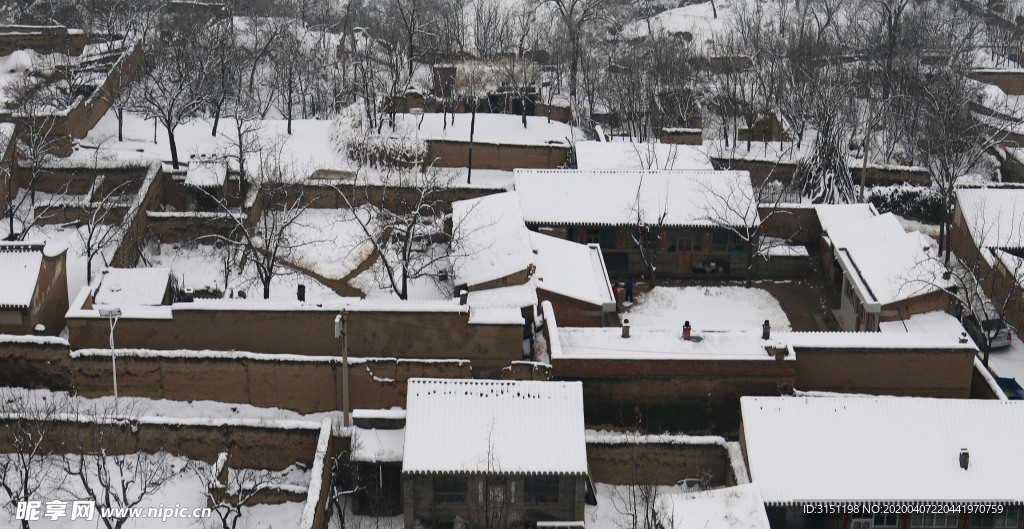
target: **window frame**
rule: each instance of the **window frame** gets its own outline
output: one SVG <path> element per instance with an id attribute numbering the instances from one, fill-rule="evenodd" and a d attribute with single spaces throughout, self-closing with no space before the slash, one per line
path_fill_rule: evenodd
<path id="1" fill-rule="evenodd" d="M 466 476 L 442 474 L 433 476 L 432 484 L 433 498 L 434 502 L 439 503 L 465 503 L 468 493 L 468 480 Z"/>
<path id="2" fill-rule="evenodd" d="M 524 499 L 526 504 L 549 504 L 558 503 L 559 493 L 559 477 L 546 475 L 524 476 Z"/>

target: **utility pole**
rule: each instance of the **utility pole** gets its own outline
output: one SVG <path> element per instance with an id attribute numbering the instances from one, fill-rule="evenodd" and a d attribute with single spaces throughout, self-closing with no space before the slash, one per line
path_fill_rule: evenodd
<path id="1" fill-rule="evenodd" d="M 344 426 L 351 426 L 349 402 L 349 385 L 347 335 L 347 310 L 343 309 L 341 313 L 335 317 L 335 337 L 342 339 L 342 353 L 343 363 L 342 368 L 343 390 L 343 416 Z"/>
<path id="2" fill-rule="evenodd" d="M 864 143 L 864 154 L 859 194 L 858 202 L 865 203 L 865 196 L 866 178 L 868 167 L 868 163 L 870 140 L 874 115 L 874 102 L 869 91 L 868 97 L 869 103 L 869 113 Z"/>

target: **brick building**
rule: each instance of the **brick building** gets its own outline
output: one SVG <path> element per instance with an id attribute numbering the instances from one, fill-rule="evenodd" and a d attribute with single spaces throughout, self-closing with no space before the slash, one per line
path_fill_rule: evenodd
<path id="1" fill-rule="evenodd" d="M 639 275 L 647 270 L 637 239 L 645 245 L 649 261 L 655 261 L 660 277 L 744 277 L 751 249 L 731 228 L 742 232 L 759 224 L 756 202 L 748 173 L 744 171 L 544 170 L 515 170 L 515 189 L 520 198 L 527 226 L 531 229 L 581 243 L 600 244 L 609 273 L 621 275 Z"/>
<path id="2" fill-rule="evenodd" d="M 409 383 L 402 477 L 405 528 L 422 527 L 448 529 L 455 527 L 481 528 L 583 526 L 585 497 L 592 492 L 588 471 L 584 425 L 582 388 L 580 382 L 555 382 L 412 379 Z"/>

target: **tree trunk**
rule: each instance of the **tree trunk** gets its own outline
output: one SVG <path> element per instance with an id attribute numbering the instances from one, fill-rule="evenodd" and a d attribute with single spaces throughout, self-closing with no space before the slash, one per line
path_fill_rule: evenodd
<path id="1" fill-rule="evenodd" d="M 222 103 L 218 103 L 215 110 L 214 118 L 214 122 L 212 128 L 211 136 L 216 137 L 220 119 L 221 115 L 221 111 Z"/>
<path id="2" fill-rule="evenodd" d="M 268 280 L 263 281 L 263 298 L 265 299 L 269 299 L 270 293 L 270 279 L 266 279 Z"/>
<path id="3" fill-rule="evenodd" d="M 172 166 L 175 170 L 179 168 L 179 162 L 175 139 L 174 132 L 173 128 L 169 126 L 165 126 L 168 134 L 169 142 L 169 146 L 171 151 L 172 161 Z"/>
<path id="4" fill-rule="evenodd" d="M 124 109 L 122 108 L 115 109 L 115 114 L 117 118 L 118 122 L 118 141 L 121 142 L 123 141 L 123 117 Z"/>
<path id="5" fill-rule="evenodd" d="M 473 143 L 475 128 L 476 107 L 476 103 L 474 100 L 474 106 L 472 110 L 471 125 L 470 136 L 469 140 L 468 161 L 468 171 L 467 184 L 471 184 L 472 167 Z"/>

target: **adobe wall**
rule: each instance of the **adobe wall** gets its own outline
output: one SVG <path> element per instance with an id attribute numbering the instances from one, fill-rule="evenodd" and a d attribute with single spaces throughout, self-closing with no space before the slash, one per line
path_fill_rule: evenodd
<path id="1" fill-rule="evenodd" d="M 568 327 L 603 327 L 603 307 L 538 288 L 537 292 L 538 302 L 550 301 L 558 317 L 559 324 Z"/>
<path id="2" fill-rule="evenodd" d="M 201 235 L 219 235 L 227 237 L 238 227 L 238 221 L 220 213 L 211 214 L 199 213 L 179 213 L 172 215 L 163 215 L 152 212 L 143 212 L 146 218 L 147 232 L 151 239 L 161 243 L 182 243 L 192 241 Z"/>
<path id="3" fill-rule="evenodd" d="M 985 375 L 980 371 L 985 368 L 979 363 L 974 366 L 972 373 L 972 381 L 970 399 L 995 400 L 999 398 L 986 380 Z"/>
<path id="4" fill-rule="evenodd" d="M 176 304 L 171 319 L 136 319 L 123 315 L 114 331 L 117 347 L 172 350 L 185 349 L 237 350 L 273 354 L 294 354 L 316 356 L 331 356 L 340 354 L 341 343 L 334 335 L 335 310 L 309 308 L 292 310 L 190 310 L 187 304 Z M 499 370 L 522 357 L 523 325 L 470 325 L 465 312 L 383 312 L 349 311 L 349 355 L 356 357 L 391 357 L 413 359 L 469 359 L 479 370 Z M 107 319 L 96 317 L 70 317 L 68 321 L 69 339 L 73 348 L 106 348 L 109 340 L 109 325 Z"/>
<path id="5" fill-rule="evenodd" d="M 796 388 L 801 390 L 867 394 L 949 398 L 968 398 L 971 392 L 974 351 L 969 349 L 932 350 L 852 349 L 834 350 L 801 348 L 796 351 Z"/>
<path id="6" fill-rule="evenodd" d="M 558 168 L 565 164 L 569 147 L 560 145 L 516 145 L 494 144 L 474 142 L 473 153 L 473 169 L 512 170 L 516 168 Z M 439 167 L 468 167 L 469 142 L 441 140 L 427 140 L 427 159 Z"/>
<path id="7" fill-rule="evenodd" d="M 1018 70 L 988 69 L 973 70 L 969 75 L 970 78 L 983 83 L 996 85 L 1004 92 L 1009 95 L 1024 95 L 1024 72 Z"/>
<path id="8" fill-rule="evenodd" d="M 581 380 L 583 385 L 585 416 L 588 428 L 600 429 L 635 428 L 637 423 L 652 432 L 683 431 L 690 433 L 711 433 L 728 436 L 735 435 L 740 419 L 739 398 L 745 395 L 775 396 L 788 393 L 794 384 L 796 367 L 793 361 L 669 361 L 631 360 L 615 361 L 553 359 L 553 377 L 558 380 Z"/>
<path id="9" fill-rule="evenodd" d="M 791 183 L 797 164 L 789 162 L 778 162 L 767 160 L 733 159 L 712 157 L 711 160 L 715 169 L 745 170 L 750 172 L 753 186 L 761 186 L 768 178 L 786 183 Z M 890 167 L 869 165 L 867 169 L 866 185 L 888 185 L 908 182 L 917 185 L 924 185 L 930 183 L 930 174 L 924 168 L 902 167 Z M 854 183 L 859 184 L 863 170 L 862 166 L 850 166 Z"/>
<path id="10" fill-rule="evenodd" d="M 65 314 L 68 309 L 68 291 L 66 271 L 66 261 L 67 249 L 59 255 L 54 257 L 44 255 L 41 265 L 36 287 L 31 304 L 33 308 L 32 324 L 42 323 L 46 328 L 45 334 L 54 336 L 61 333 L 65 326 Z"/>
<path id="11" fill-rule="evenodd" d="M 702 129 L 663 129 L 659 131 L 658 138 L 662 143 L 671 144 L 698 145 L 703 145 Z"/>
<path id="12" fill-rule="evenodd" d="M 151 453 L 164 452 L 213 464 L 221 452 L 230 453 L 229 466 L 244 468 L 264 468 L 280 470 L 297 462 L 312 465 L 318 438 L 319 424 L 310 421 L 307 428 L 291 421 L 287 427 L 275 427 L 271 424 L 261 424 L 243 425 L 226 421 L 211 420 L 204 424 L 198 421 L 176 420 L 155 422 L 144 418 L 125 425 L 98 425 L 91 419 L 70 417 L 64 420 L 53 419 L 44 422 L 48 435 L 43 440 L 43 450 L 64 453 L 94 452 L 101 447 L 111 454 L 142 452 Z M 9 452 L 13 449 L 8 438 L 0 434 L 0 451 Z M 0 424 L 14 420 L 0 418 Z M 101 436 L 107 440 L 101 443 Z"/>
<path id="13" fill-rule="evenodd" d="M 111 267 L 134 267 L 139 260 L 146 239 L 147 221 L 146 211 L 156 209 L 160 202 L 163 186 L 162 162 L 154 162 L 146 168 L 146 172 L 134 199 L 125 216 L 124 234 L 120 244 L 115 251 L 110 263 Z"/>
<path id="14" fill-rule="evenodd" d="M 880 322 L 903 320 L 913 314 L 921 314 L 934 311 L 947 311 L 950 307 L 950 295 L 942 290 L 937 290 L 930 293 L 924 294 L 894 303 L 881 306 Z"/>
<path id="15" fill-rule="evenodd" d="M 191 352 L 187 355 L 169 355 L 154 351 L 117 351 L 118 394 L 157 399 L 184 400 L 213 400 L 291 409 L 304 413 L 342 409 L 343 403 L 343 371 L 340 358 L 305 359 L 262 355 L 244 355 L 232 359 L 228 353 Z M 76 391 L 87 398 L 112 394 L 111 360 L 108 350 L 77 351 L 72 356 L 66 344 L 42 344 L 2 342 L 0 346 L 0 386 L 44 388 L 60 391 Z M 471 363 L 457 360 L 433 361 L 402 360 L 391 358 L 364 359 L 352 357 L 349 372 L 351 407 L 377 409 L 405 405 L 407 380 L 416 377 L 465 379 L 472 376 Z M 545 372 L 521 368 L 516 372 L 521 379 L 545 379 Z"/>
<path id="16" fill-rule="evenodd" d="M 382 206 L 392 211 L 404 213 L 409 209 L 409 204 L 416 204 L 418 194 L 415 189 L 392 187 L 386 188 L 381 186 L 341 184 L 335 186 L 327 185 L 295 184 L 287 187 L 288 200 L 293 201 L 301 197 L 304 203 L 308 203 L 310 208 L 333 209 L 344 209 L 350 206 L 340 194 L 347 196 L 353 208 L 369 203 Z M 460 187 L 450 187 L 438 196 L 443 201 L 446 212 L 450 212 L 450 204 L 455 201 L 477 198 L 504 191 L 499 189 Z"/>
<path id="17" fill-rule="evenodd" d="M 120 93 L 124 86 L 134 81 L 137 76 L 144 54 L 141 44 L 137 42 L 132 49 L 123 51 L 118 59 L 107 73 L 102 85 L 96 89 L 90 97 L 79 101 L 77 105 L 70 109 L 58 128 L 56 132 L 80 139 L 86 137 L 88 133 L 107 112 L 110 108 L 110 100 L 115 99 L 114 95 Z"/>
<path id="18" fill-rule="evenodd" d="M 817 245 L 821 238 L 822 230 L 815 209 L 811 207 L 802 207 L 798 205 L 780 204 L 775 213 L 768 217 L 772 211 L 772 207 L 759 207 L 759 214 L 762 218 L 769 217 L 762 223 L 762 235 L 783 238 L 790 238 L 794 244 L 805 245 Z"/>
<path id="19" fill-rule="evenodd" d="M 69 33 L 67 27 L 61 26 L 1 26 L 0 31 L 0 56 L 5 56 L 19 50 L 31 49 L 40 54 L 60 53 L 73 56 L 79 56 L 83 53 L 85 45 L 90 42 L 90 37 L 83 33 Z"/>
<path id="20" fill-rule="evenodd" d="M 674 486 L 678 481 L 688 478 L 697 478 L 702 471 L 710 471 L 712 475 L 711 486 L 732 486 L 736 484 L 730 464 L 728 451 L 723 444 L 696 440 L 691 444 L 664 442 L 645 442 L 615 444 L 591 441 L 587 443 L 587 457 L 592 479 L 597 482 L 619 485 L 652 484 Z"/>

